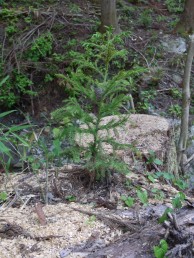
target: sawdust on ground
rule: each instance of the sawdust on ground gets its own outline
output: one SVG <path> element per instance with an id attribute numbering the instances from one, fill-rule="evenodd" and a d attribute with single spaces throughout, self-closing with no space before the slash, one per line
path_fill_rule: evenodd
<path id="1" fill-rule="evenodd" d="M 89 218 L 91 217 L 71 209 L 71 207 L 80 207 L 80 205 L 75 203 L 65 204 L 60 203 L 53 205 L 46 205 L 43 209 L 47 219 L 47 225 L 43 226 L 39 223 L 37 215 L 33 210 L 33 207 L 27 206 L 23 209 L 13 208 L 9 208 L 4 211 L 0 210 L 1 215 L 1 219 L 4 219 L 12 223 L 22 226 L 24 230 L 34 236 L 47 236 L 51 235 L 60 236 L 64 236 L 59 238 L 54 237 L 48 240 L 38 241 L 34 239 L 25 238 L 24 236 L 19 236 L 12 239 L 1 239 L 0 250 L 0 258 L 24 258 L 22 257 L 54 258 L 61 257 L 60 252 L 67 249 L 86 242 L 94 232 L 99 234 L 100 243 L 102 246 L 108 244 L 116 236 L 120 235 L 120 231 L 111 229 L 98 220 Z M 81 257 L 81 254 L 76 253 L 72 253 L 65 257 Z M 90 209 L 89 205 L 86 205 L 85 209 Z M 83 204 L 81 208 L 83 209 Z"/>

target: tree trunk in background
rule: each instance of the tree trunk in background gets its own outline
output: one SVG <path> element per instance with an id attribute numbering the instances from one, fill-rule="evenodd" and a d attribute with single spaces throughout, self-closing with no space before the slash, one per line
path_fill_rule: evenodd
<path id="1" fill-rule="evenodd" d="M 188 134 L 189 114 L 190 102 L 190 81 L 192 65 L 194 53 L 194 35 L 192 35 L 190 40 L 190 45 L 188 51 L 184 74 L 183 87 L 182 106 L 182 107 L 181 128 L 177 151 L 177 162 L 180 168 L 180 170 L 183 174 L 185 173 L 184 168 L 184 161 L 183 156 L 185 152 L 187 146 Z"/>
<path id="2" fill-rule="evenodd" d="M 194 0 L 186 0 L 185 4 L 185 8 L 180 20 L 180 21 L 177 26 L 176 31 L 179 32 L 186 32 L 190 34 L 192 34 L 194 31 Z"/>
<path id="3" fill-rule="evenodd" d="M 119 33 L 120 32 L 120 28 L 119 28 L 117 15 L 116 8 L 116 0 L 101 0 L 101 25 L 100 30 L 101 32 L 105 32 L 106 30 L 106 26 L 112 26 L 114 29 L 115 33 Z"/>

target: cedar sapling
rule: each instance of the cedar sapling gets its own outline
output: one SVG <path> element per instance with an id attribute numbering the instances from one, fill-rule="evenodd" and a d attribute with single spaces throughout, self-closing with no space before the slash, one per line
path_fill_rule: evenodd
<path id="1" fill-rule="evenodd" d="M 122 115 L 121 112 L 123 105 L 129 101 L 129 93 L 134 83 L 134 78 L 146 69 L 139 67 L 135 67 L 129 71 L 125 71 L 124 66 L 125 62 L 128 58 L 128 51 L 123 47 L 125 34 L 115 35 L 112 33 L 112 29 L 107 29 L 106 34 L 96 33 L 87 41 L 81 43 L 83 50 L 82 52 L 71 51 L 69 54 L 72 60 L 70 67 L 67 70 L 67 75 L 59 74 L 57 76 L 64 84 L 69 93 L 69 98 L 63 102 L 65 106 L 51 113 L 54 120 L 63 121 L 63 126 L 57 131 L 57 135 L 68 140 L 70 146 L 65 149 L 66 153 L 71 154 L 73 158 L 74 162 L 82 162 L 89 174 L 90 183 L 108 177 L 112 170 L 125 173 L 129 172 L 128 166 L 116 157 L 115 151 L 124 148 L 129 147 L 129 145 L 118 143 L 114 138 L 110 136 L 110 130 L 115 131 L 118 126 L 123 126 L 126 122 L 128 118 L 128 114 Z M 87 138 L 90 136 L 92 140 L 85 144 L 82 143 L 78 144 L 78 137 L 82 142 L 83 136 Z M 111 147 L 113 153 L 109 154 L 103 150 L 104 143 Z M 104 118 L 115 114 L 118 117 L 110 119 L 106 124 Z M 107 133 L 98 133 L 102 131 Z"/>

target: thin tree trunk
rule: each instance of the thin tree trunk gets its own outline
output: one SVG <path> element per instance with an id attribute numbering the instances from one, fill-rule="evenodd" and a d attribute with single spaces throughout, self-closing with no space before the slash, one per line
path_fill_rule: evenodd
<path id="1" fill-rule="evenodd" d="M 188 134 L 189 115 L 190 101 L 190 81 L 192 64 L 194 53 L 194 33 L 190 38 L 190 43 L 186 61 L 185 69 L 184 74 L 183 87 L 182 106 L 182 107 L 181 128 L 177 151 L 177 162 L 180 169 L 183 174 L 184 172 L 183 165 L 183 156 L 187 146 Z"/>
<path id="2" fill-rule="evenodd" d="M 119 33 L 120 32 L 120 28 L 118 22 L 116 8 L 116 0 L 101 0 L 101 23 L 100 30 L 101 32 L 105 32 L 106 31 L 106 27 L 110 27 L 110 26 L 114 28 L 115 33 Z"/>
<path id="3" fill-rule="evenodd" d="M 190 33 L 190 34 L 194 32 L 194 0 L 186 0 L 185 2 L 185 6 L 183 14 L 181 16 L 180 20 L 177 25 L 175 29 L 175 31 L 185 33 L 185 32 Z"/>

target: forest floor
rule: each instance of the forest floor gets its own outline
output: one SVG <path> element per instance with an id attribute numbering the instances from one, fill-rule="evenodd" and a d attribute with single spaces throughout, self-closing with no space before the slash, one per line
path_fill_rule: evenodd
<path id="1" fill-rule="evenodd" d="M 0 236 L 1 238 L 0 253 L 2 258 L 21 257 L 46 257 L 50 258 L 61 257 L 103 257 L 98 252 L 104 252 L 104 257 L 118 257 L 118 247 L 122 244 L 127 245 L 119 251 L 119 257 L 153 257 L 153 247 L 157 245 L 165 231 L 157 221 L 161 218 L 167 208 L 173 208 L 172 201 L 179 192 L 176 188 L 169 184 L 168 180 L 165 181 L 155 180 L 152 184 L 143 172 L 130 173 L 128 176 L 114 174 L 111 185 L 97 186 L 93 190 L 85 188 L 79 176 L 83 176 L 83 172 L 78 174 L 73 172 L 71 165 L 62 167 L 57 170 L 58 175 L 56 178 L 56 168 L 49 169 L 49 178 L 48 205 L 42 204 L 42 196 L 45 196 L 45 183 L 46 177 L 44 169 L 40 171 L 36 174 L 32 173 L 20 173 L 5 175 L 1 174 L 1 191 L 6 190 L 9 195 L 8 199 L 1 206 Z M 149 193 L 149 199 L 143 204 L 137 196 L 136 191 L 138 185 Z M 135 205 L 130 208 L 123 204 L 121 196 L 129 196 L 134 198 Z M 187 196 L 183 204 L 191 213 L 194 199 Z M 140 239 L 131 245 L 128 243 L 135 240 L 134 234 L 139 234 Z M 189 220 L 184 215 L 184 222 Z M 178 257 L 176 251 L 175 255 L 169 257 Z M 153 192 L 152 189 L 157 189 L 157 192 Z M 185 227 L 181 226 L 182 227 L 185 235 Z M 192 212 L 189 217 L 192 218 L 193 214 Z M 154 233 L 155 237 L 150 238 Z M 176 244 L 171 245 L 174 248 Z"/>
<path id="2" fill-rule="evenodd" d="M 193 234 L 185 233 L 192 222 L 188 222 L 192 217 L 194 201 L 191 190 L 184 190 L 184 180 L 175 183 L 168 176 L 151 163 L 149 164 L 140 159 L 129 175 L 112 174 L 109 182 L 96 184 L 91 190 L 87 188 L 86 176 L 78 167 L 71 164 L 60 167 L 53 166 L 48 169 L 48 175 L 44 165 L 36 172 L 21 172 L 5 174 L 0 173 L 0 192 L 8 193 L 6 200 L 2 200 L 0 208 L 0 258 L 19 258 L 46 257 L 50 258 L 77 257 L 154 257 L 153 247 L 159 244 L 160 240 L 169 237 L 169 243 L 168 257 L 193 257 Z M 131 54 L 130 67 L 134 64 L 141 64 L 149 68 L 149 75 L 137 81 L 138 86 L 144 94 L 143 100 L 135 91 L 134 96 L 136 110 L 140 113 L 145 113 L 180 119 L 181 90 L 185 55 L 165 51 L 161 45 L 166 36 L 172 39 L 176 39 L 180 36 L 174 32 L 178 14 L 173 14 L 168 11 L 165 1 L 143 1 L 137 6 L 121 0 L 118 5 L 118 11 L 122 31 L 130 30 L 131 34 L 126 40 L 125 45 Z M 62 54 L 70 49 L 63 48 L 69 40 L 75 39 L 79 41 L 86 39 L 95 32 L 99 24 L 99 7 L 88 2 L 79 0 L 74 0 L 66 3 L 51 1 L 46 4 L 40 0 L 35 8 L 36 12 L 36 21 L 35 28 L 41 24 L 39 33 L 44 33 L 49 27 L 53 31 L 56 52 Z M 30 114 L 32 123 L 39 126 L 39 131 L 49 134 L 50 130 L 49 117 L 51 112 L 61 105 L 67 94 L 61 92 L 61 86 L 55 80 L 48 83 L 47 87 L 42 90 L 43 73 L 50 70 L 44 63 L 30 63 L 23 60 L 14 60 L 13 52 L 7 50 L 6 62 L 10 68 L 19 61 L 22 68 L 30 73 L 38 67 L 34 77 L 34 85 L 41 85 L 39 98 L 32 99 L 24 95 L 21 104 L 25 114 Z M 172 200 L 180 201 L 179 191 L 185 194 L 182 204 L 186 205 L 179 214 L 179 209 L 174 209 L 177 214 L 177 219 L 171 219 L 171 224 L 166 228 L 157 223 L 167 208 L 173 208 Z M 4 122 L 8 125 L 13 121 L 19 123 L 27 121 L 22 117 L 10 115 Z M 17 9 L 25 15 L 29 12 L 22 0 Z M 147 171 L 155 173 L 161 172 L 161 176 L 157 178 L 150 177 Z M 60 73 L 64 71 L 67 60 L 63 61 L 59 64 Z M 190 217 L 182 223 L 182 214 L 187 210 Z M 15 49 L 19 51 L 28 47 L 22 41 L 22 46 L 18 44 Z M 47 174 L 49 183 L 46 198 L 45 194 Z M 22 35 L 23 40 L 29 31 L 33 33 L 32 27 Z M 149 196 L 140 195 L 143 188 Z M 176 224 L 179 217 L 181 218 L 178 229 Z M 194 110 L 191 102 L 191 115 Z M 2 27 L 6 25 L 6 21 L 0 28 L 0 35 Z M 45 206 L 45 198 L 49 204 Z M 139 189 L 140 196 L 136 195 Z M 126 199 L 129 195 L 132 199 Z M 24 26 L 21 22 L 20 28 Z M 34 21 L 34 17 L 30 22 Z M 75 46 L 79 49 L 79 45 Z"/>

